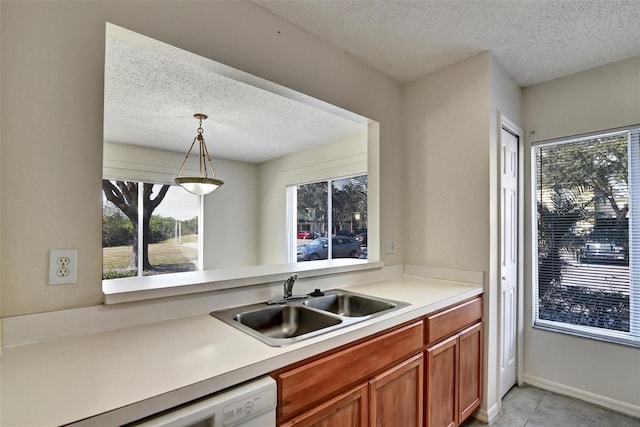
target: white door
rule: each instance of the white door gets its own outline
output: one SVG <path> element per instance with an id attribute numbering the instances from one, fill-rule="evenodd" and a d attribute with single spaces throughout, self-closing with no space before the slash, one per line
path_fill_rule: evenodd
<path id="1" fill-rule="evenodd" d="M 517 136 L 502 127 L 501 134 L 501 271 L 501 323 L 502 327 L 501 382 L 501 397 L 516 383 L 516 354 L 518 307 L 517 289 L 518 279 L 518 148 L 519 142 Z"/>

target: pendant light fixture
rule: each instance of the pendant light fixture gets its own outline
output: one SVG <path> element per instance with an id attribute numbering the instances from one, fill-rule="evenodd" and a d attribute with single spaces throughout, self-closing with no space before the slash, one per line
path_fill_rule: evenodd
<path id="1" fill-rule="evenodd" d="M 224 181 L 216 178 L 211 159 L 208 152 L 203 135 L 202 121 L 208 118 L 206 114 L 196 113 L 193 117 L 199 120 L 199 126 L 195 137 L 175 179 L 175 183 L 181 186 L 188 191 L 197 195 L 205 195 L 210 193 L 224 184 Z M 197 141 L 199 148 L 199 176 L 181 176 L 183 170 L 189 159 L 191 153 Z"/>

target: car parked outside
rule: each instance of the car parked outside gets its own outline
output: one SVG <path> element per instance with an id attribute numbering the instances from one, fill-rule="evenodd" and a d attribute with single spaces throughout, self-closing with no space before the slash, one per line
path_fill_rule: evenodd
<path id="1" fill-rule="evenodd" d="M 620 241 L 609 236 L 598 235 L 596 234 L 587 238 L 579 250 L 578 255 L 578 260 L 582 263 L 592 262 L 613 263 L 628 263 L 628 251 L 626 245 Z"/>
<path id="2" fill-rule="evenodd" d="M 322 237 L 314 239 L 303 245 L 299 245 L 297 249 L 297 261 L 308 261 L 313 260 L 328 259 L 328 238 Z M 353 238 L 346 236 L 334 236 L 332 239 L 332 258 L 356 257 L 356 255 L 360 249 L 360 243 Z"/>
<path id="3" fill-rule="evenodd" d="M 356 235 L 355 238 L 360 244 L 361 248 L 366 248 L 367 246 L 367 231 L 363 231 L 365 232 L 361 232 Z"/>
<path id="4" fill-rule="evenodd" d="M 355 257 L 361 259 L 368 259 L 368 251 L 367 247 L 363 247 L 356 253 Z"/>
<path id="5" fill-rule="evenodd" d="M 317 232 L 312 231 L 308 230 L 301 230 L 303 231 L 298 231 L 297 236 L 298 239 L 314 239 L 318 237 L 319 237 Z"/>

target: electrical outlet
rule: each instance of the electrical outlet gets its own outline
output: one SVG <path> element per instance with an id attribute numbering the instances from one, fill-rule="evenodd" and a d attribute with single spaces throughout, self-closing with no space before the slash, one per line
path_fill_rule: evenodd
<path id="1" fill-rule="evenodd" d="M 77 257 L 77 250 L 73 249 L 57 249 L 49 251 L 49 285 L 71 284 L 76 283 Z"/>
<path id="2" fill-rule="evenodd" d="M 386 241 L 386 248 L 385 252 L 388 254 L 392 254 L 396 252 L 395 245 L 395 240 L 391 238 L 387 238 Z"/>

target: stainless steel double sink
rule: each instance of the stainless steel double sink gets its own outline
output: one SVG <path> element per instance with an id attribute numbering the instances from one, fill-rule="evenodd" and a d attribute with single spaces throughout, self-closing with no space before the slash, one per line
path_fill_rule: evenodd
<path id="1" fill-rule="evenodd" d="M 406 302 L 391 300 L 340 290 L 330 290 L 324 292 L 323 296 L 310 296 L 303 300 L 297 299 L 276 305 L 267 305 L 267 303 L 260 303 L 211 312 L 211 315 L 244 332 L 272 346 L 283 346 L 354 324 L 411 305 Z"/>

